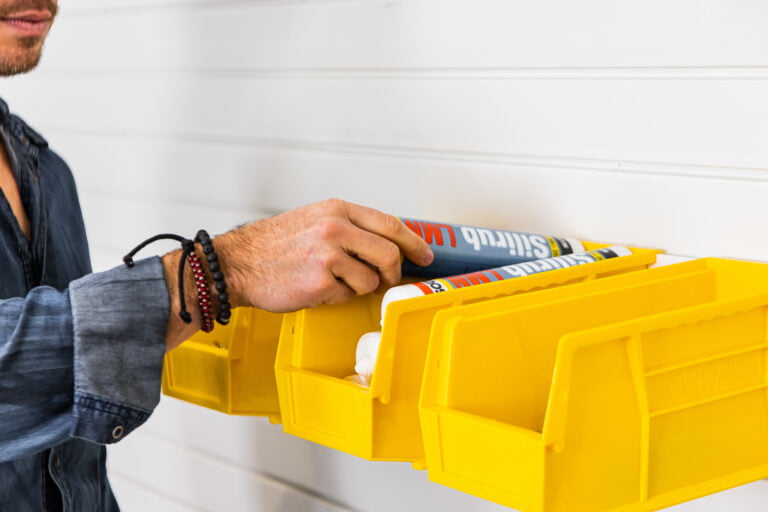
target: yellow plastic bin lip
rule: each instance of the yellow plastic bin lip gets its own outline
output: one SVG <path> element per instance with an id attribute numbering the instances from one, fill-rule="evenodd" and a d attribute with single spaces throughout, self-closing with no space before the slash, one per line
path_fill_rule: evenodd
<path id="1" fill-rule="evenodd" d="M 385 404 L 390 401 L 396 340 L 393 333 L 397 332 L 398 319 L 402 316 L 414 311 L 444 307 L 452 303 L 458 306 L 468 302 L 492 299 L 499 296 L 509 296 L 511 286 L 522 292 L 550 286 L 555 282 L 563 282 L 582 279 L 591 279 L 603 275 L 623 272 L 633 268 L 646 268 L 656 262 L 657 255 L 663 252 L 657 249 L 630 247 L 634 254 L 617 258 L 612 258 L 587 264 L 535 274 L 514 279 L 481 284 L 440 293 L 407 299 L 391 303 L 387 308 L 382 324 L 382 336 L 377 360 L 370 387 L 371 397 Z M 616 245 L 591 242 L 583 242 L 586 251 Z M 563 276 L 563 281 L 558 281 L 554 278 Z"/>

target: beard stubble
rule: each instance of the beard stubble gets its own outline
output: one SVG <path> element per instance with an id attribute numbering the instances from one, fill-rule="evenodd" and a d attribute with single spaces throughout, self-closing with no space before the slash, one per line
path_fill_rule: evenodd
<path id="1" fill-rule="evenodd" d="M 17 38 L 11 46 L 0 51 L 0 76 L 11 76 L 27 72 L 35 68 L 41 59 L 43 43 L 46 36 L 26 36 Z M 11 17 L 15 14 L 30 10 L 48 10 L 52 15 L 51 23 L 55 18 L 58 10 L 57 5 L 53 0 L 18 0 L 9 4 L 0 5 L 0 19 Z"/>

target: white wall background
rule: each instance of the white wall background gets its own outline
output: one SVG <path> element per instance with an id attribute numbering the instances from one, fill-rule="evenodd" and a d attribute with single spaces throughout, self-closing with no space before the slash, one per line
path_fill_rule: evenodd
<path id="1" fill-rule="evenodd" d="M 768 3 L 758 0 L 697 0 L 626 2 L 607 0 L 304 0 L 61 0 L 61 15 L 50 38 L 43 64 L 36 73 L 0 82 L 0 93 L 68 159 L 78 179 L 97 270 L 117 265 L 123 253 L 141 239 L 161 231 L 192 233 L 201 226 L 218 233 L 240 222 L 333 196 L 409 216 L 570 235 L 587 239 L 659 247 L 674 253 L 768 260 L 768 236 L 764 236 L 768 194 Z M 229 417 L 165 397 L 149 424 L 110 451 L 112 482 L 126 511 L 419 511 L 424 510 L 493 512 L 507 509 L 429 482 L 406 464 L 371 463 L 285 435 L 264 419 Z M 766 510 L 768 484 L 759 482 L 675 508 L 682 512 Z"/>

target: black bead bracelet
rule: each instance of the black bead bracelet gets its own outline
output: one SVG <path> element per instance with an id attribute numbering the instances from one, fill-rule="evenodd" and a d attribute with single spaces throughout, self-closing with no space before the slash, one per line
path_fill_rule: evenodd
<path id="1" fill-rule="evenodd" d="M 231 305 L 229 302 L 229 296 L 227 292 L 227 287 L 223 273 L 220 268 L 220 264 L 211 239 L 206 230 L 199 230 L 194 240 L 202 245 L 203 252 L 207 260 L 216 291 L 218 292 L 218 298 L 220 303 L 219 310 L 216 320 L 220 325 L 227 325 L 231 318 Z"/>

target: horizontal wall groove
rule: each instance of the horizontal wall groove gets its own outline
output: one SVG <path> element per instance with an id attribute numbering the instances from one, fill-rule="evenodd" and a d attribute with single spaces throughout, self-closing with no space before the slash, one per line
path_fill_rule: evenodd
<path id="1" fill-rule="evenodd" d="M 154 495 L 166 501 L 193 511 L 205 512 L 205 509 L 200 508 L 182 500 L 178 497 L 170 493 L 166 492 L 160 487 L 151 486 L 129 473 L 109 467 L 109 475 L 112 477 L 116 477 L 127 482 L 131 485 L 140 489 L 145 493 Z"/>
<path id="2" fill-rule="evenodd" d="M 352 511 L 348 506 L 333 501 L 318 493 L 282 479 L 255 472 L 247 472 L 240 468 L 230 464 L 230 468 L 235 471 L 267 481 L 269 485 L 287 488 L 292 492 L 303 495 L 316 501 L 337 509 L 341 512 Z M 209 509 L 196 507 L 194 503 L 185 501 L 174 495 L 164 492 L 160 486 L 156 487 L 147 484 L 133 475 L 124 471 L 110 467 L 108 472 L 112 477 L 116 477 L 127 482 L 149 494 L 153 494 L 171 503 L 188 508 L 194 511 L 204 512 Z M 189 451 L 191 447 L 187 445 L 183 447 Z M 216 462 L 221 464 L 221 460 Z"/>
<path id="3" fill-rule="evenodd" d="M 166 78 L 170 77 L 187 78 L 259 79 L 370 80 L 393 80 L 397 81 L 420 80 L 577 80 L 768 80 L 768 65 L 749 66 L 713 66 L 691 67 L 686 66 L 600 67 L 485 67 L 481 68 L 459 67 L 410 68 L 406 67 L 332 67 L 278 68 L 274 67 L 254 68 L 219 68 L 213 67 L 197 68 L 149 67 L 45 67 L 36 74 L 42 77 L 61 79 L 99 78 L 104 79 L 124 79 L 128 77 Z"/>
<path id="4" fill-rule="evenodd" d="M 83 17 L 107 14 L 115 14 L 129 12 L 143 12 L 155 10 L 182 8 L 216 9 L 229 6 L 236 7 L 244 6 L 253 7 L 266 7 L 293 6 L 303 4 L 313 4 L 362 3 L 382 3 L 382 0 L 167 0 L 154 2 L 132 2 L 105 6 L 101 5 L 85 6 L 66 6 L 66 10 L 62 12 L 69 16 Z"/>
<path id="5" fill-rule="evenodd" d="M 266 484 L 285 489 L 305 496 L 311 499 L 342 511 L 351 511 L 349 506 L 334 500 L 311 489 L 287 480 L 271 473 L 243 467 L 213 453 L 202 450 L 197 446 L 193 444 L 179 442 L 175 437 L 150 428 L 146 428 L 147 432 L 142 434 L 161 444 L 170 446 L 186 454 L 190 453 L 195 457 L 205 459 L 207 464 L 217 465 L 222 469 L 261 480 Z M 131 479 L 137 485 L 141 485 L 139 480 Z"/>
<path id="6" fill-rule="evenodd" d="M 222 215 L 228 215 L 242 222 L 250 222 L 279 214 L 284 210 L 259 208 L 258 211 L 250 209 L 246 205 L 226 203 L 222 201 L 217 202 L 213 200 L 209 201 L 202 200 L 198 197 L 187 197 L 178 194 L 171 198 L 168 197 L 167 191 L 153 189 L 143 194 L 106 188 L 102 185 L 96 185 L 86 182 L 81 182 L 78 187 L 80 196 L 85 197 L 113 198 L 115 202 L 119 201 L 132 203 L 137 205 L 151 203 L 162 204 L 165 208 L 182 210 L 183 209 L 210 210 Z M 230 229 L 237 226 L 231 225 Z"/>
<path id="7" fill-rule="evenodd" d="M 81 130 L 52 126 L 48 128 L 64 135 L 82 135 L 156 140 L 160 139 L 203 144 L 227 145 L 260 149 L 281 149 L 286 151 L 349 154 L 394 159 L 443 161 L 510 166 L 546 168 L 563 170 L 603 172 L 739 181 L 768 182 L 768 167 L 752 166 L 711 165 L 674 162 L 587 158 L 576 156 L 501 153 L 465 150 L 455 150 L 382 145 L 262 138 L 231 134 L 221 135 L 157 131 L 147 132 L 97 130 Z"/>

